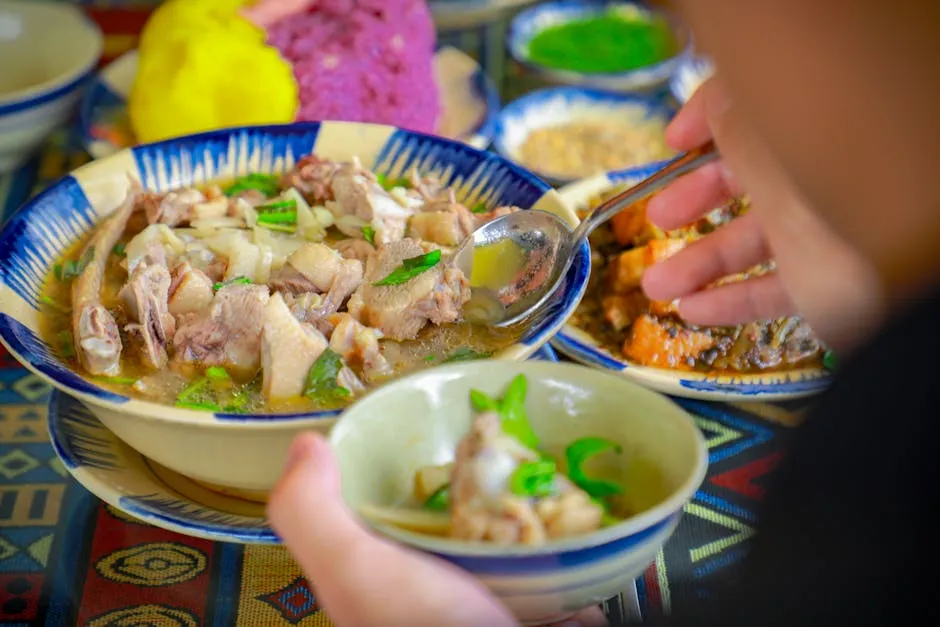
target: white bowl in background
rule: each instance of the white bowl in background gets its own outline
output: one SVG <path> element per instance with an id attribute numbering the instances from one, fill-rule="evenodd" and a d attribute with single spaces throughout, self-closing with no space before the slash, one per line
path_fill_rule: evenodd
<path id="1" fill-rule="evenodd" d="M 81 90 L 99 61 L 103 46 L 103 36 L 98 26 L 79 9 L 67 3 L 15 0 L 0 0 L 0 131 L 0 173 L 10 171 L 28 159 L 50 133 L 69 118 L 78 101 Z"/>

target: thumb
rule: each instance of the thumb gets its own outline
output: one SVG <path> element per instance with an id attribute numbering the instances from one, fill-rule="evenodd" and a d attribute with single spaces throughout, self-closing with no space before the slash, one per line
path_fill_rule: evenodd
<path id="1" fill-rule="evenodd" d="M 320 434 L 305 433 L 297 436 L 290 449 L 284 473 L 272 493 L 268 505 L 268 516 L 273 527 L 310 579 L 317 580 L 319 574 L 328 572 L 351 546 L 367 544 L 375 541 L 359 523 L 342 499 L 338 465 L 330 446 Z"/>

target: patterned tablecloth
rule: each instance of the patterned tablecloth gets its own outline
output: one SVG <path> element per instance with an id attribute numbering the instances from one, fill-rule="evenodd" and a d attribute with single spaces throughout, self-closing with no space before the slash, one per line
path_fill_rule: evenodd
<path id="1" fill-rule="evenodd" d="M 330 625 L 296 565 L 282 548 L 211 543 L 144 525 L 107 506 L 70 479 L 49 446 L 46 426 L 48 387 L 24 369 L 0 348 L 0 625 L 158 625 L 162 626 L 231 625 Z M 657 615 L 712 594 L 716 587 L 734 580 L 734 565 L 746 551 L 755 523 L 755 509 L 764 492 L 764 483 L 782 456 L 801 412 L 797 406 L 741 405 L 680 401 L 695 417 L 708 440 L 711 464 L 708 479 L 689 506 L 673 538 L 637 583 L 639 606 L 644 615 Z M 5 218 L 33 193 L 88 159 L 67 128 L 52 138 L 42 154 L 14 174 L 0 178 L 0 210 Z M 106 57 L 111 59 L 133 45 L 150 0 L 84 0 L 107 34 Z"/>

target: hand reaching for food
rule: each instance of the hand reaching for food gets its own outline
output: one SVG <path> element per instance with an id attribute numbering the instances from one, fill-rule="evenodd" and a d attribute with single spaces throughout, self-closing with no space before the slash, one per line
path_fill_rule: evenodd
<path id="1" fill-rule="evenodd" d="M 318 599 L 337 627 L 381 624 L 391 626 L 443 624 L 473 626 L 510 627 L 518 624 L 509 612 L 477 581 L 452 565 L 372 535 L 358 521 L 341 499 L 337 464 L 329 445 L 319 435 L 303 434 L 293 444 L 285 472 L 271 496 L 268 511 L 272 525 L 315 588 Z M 586 627 L 599 627 L 606 624 L 602 612 L 595 606 L 567 620 Z"/>
<path id="2" fill-rule="evenodd" d="M 872 268 L 815 215 L 746 122 L 735 114 L 717 76 L 701 86 L 667 129 L 667 141 L 674 150 L 686 151 L 714 138 L 724 159 L 683 177 L 648 201 L 647 212 L 650 221 L 666 231 L 694 222 L 722 203 L 747 192 L 753 209 L 649 268 L 642 274 L 642 288 L 653 301 L 679 300 L 679 315 L 690 323 L 708 326 L 727 326 L 799 313 L 830 346 L 837 350 L 851 350 L 882 317 L 881 288 Z M 723 278 L 772 260 L 775 270 L 743 280 L 717 283 Z"/>

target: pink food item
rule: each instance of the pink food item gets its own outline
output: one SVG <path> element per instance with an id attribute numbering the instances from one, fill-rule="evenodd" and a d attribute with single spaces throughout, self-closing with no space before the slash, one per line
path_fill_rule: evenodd
<path id="1" fill-rule="evenodd" d="M 292 65 L 299 88 L 300 106 L 297 116 L 298 121 L 333 120 L 381 123 L 421 132 L 435 133 L 439 121 L 441 105 L 434 74 L 435 28 L 426 2 L 419 0 L 316 0 L 298 13 L 283 18 L 268 27 L 268 43 L 277 49 Z"/>

